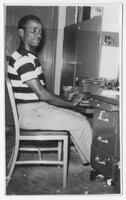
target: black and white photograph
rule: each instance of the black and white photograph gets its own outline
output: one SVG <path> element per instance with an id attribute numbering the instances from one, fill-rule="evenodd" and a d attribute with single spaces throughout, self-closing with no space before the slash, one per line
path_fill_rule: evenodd
<path id="1" fill-rule="evenodd" d="M 123 156 L 124 158 L 123 147 L 122 110 L 122 78 L 123 70 L 122 66 L 123 16 L 123 3 L 117 1 L 109 3 L 86 3 L 82 1 L 78 3 L 51 4 L 47 3 L 31 3 L 27 4 L 18 2 L 20 3 L 3 3 L 4 55 L 4 129 L 5 157 L 4 172 L 5 196 L 40 195 L 77 195 L 81 195 L 83 198 L 94 195 L 119 196 L 123 195 Z"/>

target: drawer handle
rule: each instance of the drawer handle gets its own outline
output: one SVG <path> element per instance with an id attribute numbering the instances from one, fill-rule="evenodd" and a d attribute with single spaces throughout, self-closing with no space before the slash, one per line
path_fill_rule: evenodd
<path id="1" fill-rule="evenodd" d="M 109 122 L 109 119 L 107 118 L 103 118 L 103 114 L 106 112 L 103 110 L 101 111 L 100 112 L 100 113 L 97 119 L 101 120 L 105 122 Z"/>
<path id="2" fill-rule="evenodd" d="M 110 142 L 106 139 L 103 139 L 100 135 L 98 138 L 97 136 L 97 140 L 103 143 L 109 144 L 107 143 Z"/>
<path id="3" fill-rule="evenodd" d="M 99 157 L 96 157 L 95 160 L 96 162 L 102 165 L 105 165 L 106 164 L 105 161 L 100 161 Z"/>

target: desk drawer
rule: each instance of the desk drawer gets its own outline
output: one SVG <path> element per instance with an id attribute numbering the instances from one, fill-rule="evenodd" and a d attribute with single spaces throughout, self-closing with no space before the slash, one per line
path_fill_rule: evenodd
<path id="1" fill-rule="evenodd" d="M 112 176 L 113 170 L 113 157 L 108 154 L 104 153 L 106 152 L 100 151 L 102 150 L 98 148 L 94 145 L 92 145 L 91 154 L 91 166 L 100 173 L 104 175 L 106 178 L 110 178 Z"/>
<path id="2" fill-rule="evenodd" d="M 113 129 L 107 128 L 101 130 L 100 128 L 98 129 L 96 129 L 93 134 L 93 144 L 95 145 L 103 151 L 113 156 L 115 155 L 115 137 L 116 139 L 114 132 L 114 127 Z"/>
<path id="3" fill-rule="evenodd" d="M 112 128 L 115 127 L 115 123 L 117 123 L 116 114 L 116 112 L 109 112 L 104 110 L 100 110 L 95 108 L 94 110 L 93 125 L 94 131 L 96 127 L 97 127 L 101 128 L 102 131 L 102 128 Z"/>

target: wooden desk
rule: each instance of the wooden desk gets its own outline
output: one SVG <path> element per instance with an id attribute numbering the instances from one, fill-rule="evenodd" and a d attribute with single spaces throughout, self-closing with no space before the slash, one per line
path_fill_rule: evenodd
<path id="1" fill-rule="evenodd" d="M 99 100 L 103 102 L 110 103 L 110 104 L 119 106 L 119 96 L 116 96 L 112 98 L 112 96 L 110 97 L 96 94 L 91 94 L 92 98 L 98 100 Z"/>
<path id="2" fill-rule="evenodd" d="M 93 119 L 93 135 L 91 151 L 91 166 L 97 171 L 101 174 L 105 176 L 106 179 L 111 179 L 111 182 L 117 185 L 118 183 L 118 189 L 119 187 L 119 178 L 120 180 L 119 171 L 120 151 L 120 143 L 119 122 L 119 99 L 117 98 L 111 98 L 98 95 L 93 94 L 95 95 L 92 95 L 92 99 L 90 100 L 90 104 L 93 108 L 94 112 Z M 117 176 L 118 173 L 118 178 Z"/>

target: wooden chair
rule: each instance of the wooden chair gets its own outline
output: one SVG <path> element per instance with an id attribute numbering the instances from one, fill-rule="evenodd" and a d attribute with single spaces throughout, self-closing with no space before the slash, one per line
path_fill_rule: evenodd
<path id="1" fill-rule="evenodd" d="M 68 161 L 68 137 L 69 133 L 67 131 L 61 130 L 56 131 L 54 130 L 24 130 L 19 128 L 19 125 L 18 114 L 16 106 L 13 92 L 12 88 L 11 83 L 8 77 L 6 77 L 6 83 L 9 96 L 14 120 L 15 130 L 15 143 L 10 160 L 7 167 L 8 169 L 8 173 L 6 179 L 6 185 L 7 187 L 12 176 L 15 166 L 16 165 L 21 164 L 26 165 L 24 164 L 33 165 L 37 164 L 39 165 L 43 164 L 50 165 L 54 165 L 63 166 L 63 188 L 67 187 L 66 186 L 67 179 Z M 58 144 L 57 147 L 52 147 L 36 148 L 27 147 L 23 148 L 21 145 L 21 141 L 57 141 Z M 38 152 L 38 160 L 19 160 L 18 158 L 19 152 L 23 152 L 21 151 L 32 152 Z M 43 160 L 42 156 L 41 156 L 43 151 L 49 152 L 56 151 L 57 151 L 58 155 L 58 159 L 56 160 Z"/>

